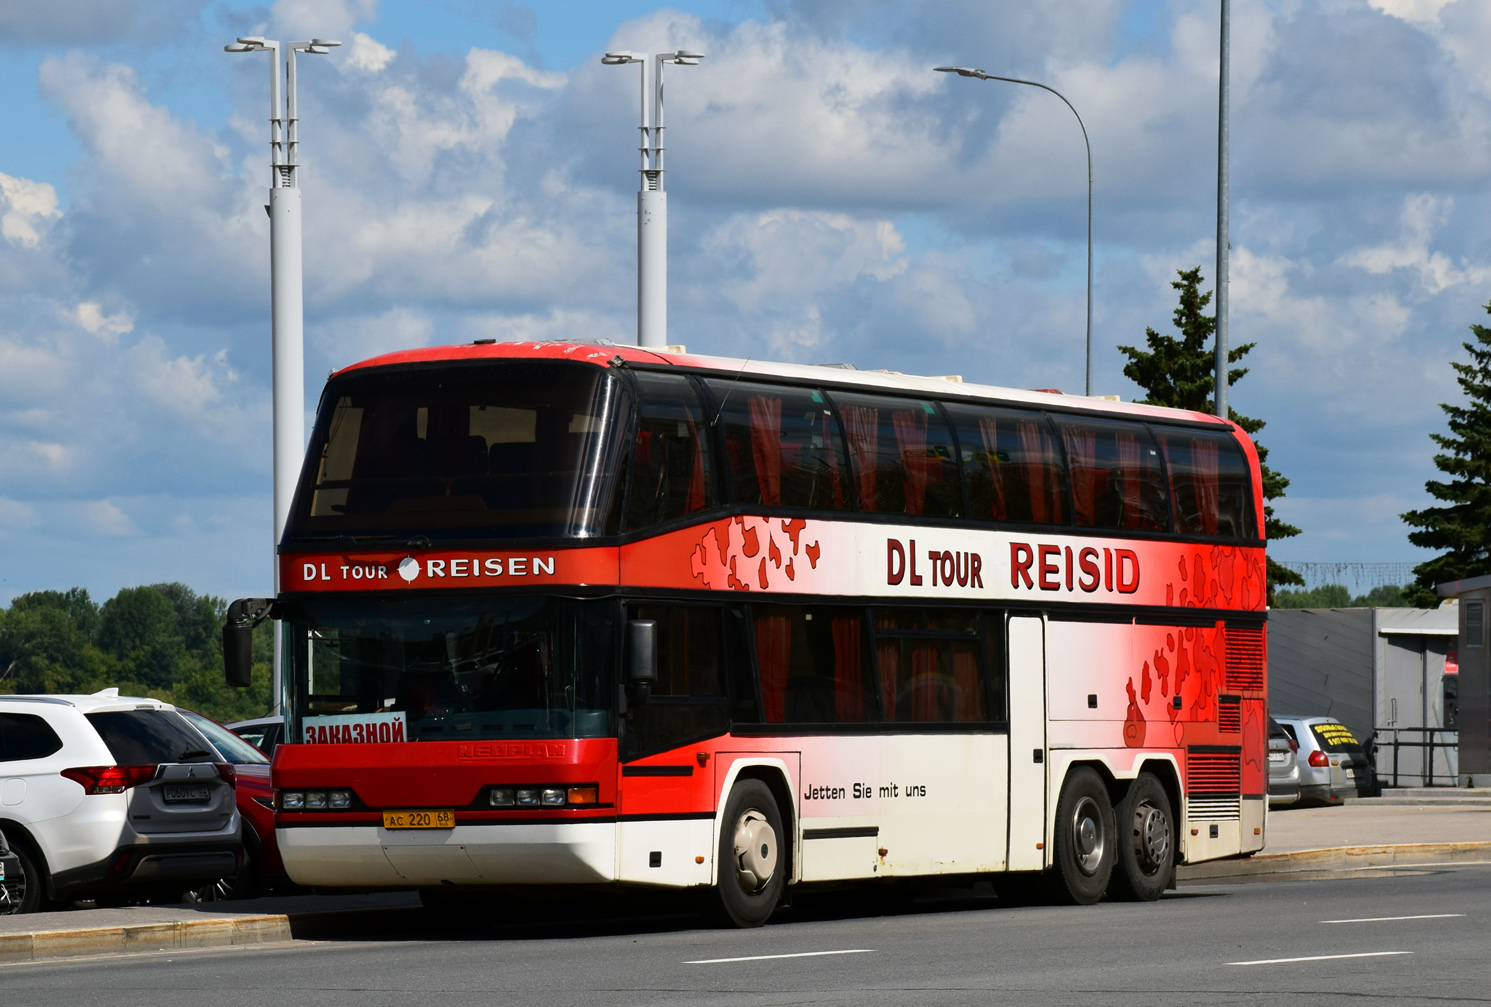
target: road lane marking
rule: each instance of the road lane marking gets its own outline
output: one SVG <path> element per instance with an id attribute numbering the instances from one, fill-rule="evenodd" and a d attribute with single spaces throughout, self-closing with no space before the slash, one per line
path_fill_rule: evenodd
<path id="1" fill-rule="evenodd" d="M 1410 951 L 1380 951 L 1374 952 L 1326 955 L 1231 962 L 1225 963 L 1229 965 L 1242 966 L 1305 962 L 1340 959 L 1349 959 L 1373 957 L 1407 955 L 1414 954 Z"/>
<path id="2" fill-rule="evenodd" d="M 1454 913 L 1452 914 L 1432 914 L 1370 918 L 1343 919 L 1319 921 L 1323 924 L 1332 924 L 1355 923 L 1394 921 L 1464 917 L 1467 914 Z"/>
<path id="3" fill-rule="evenodd" d="M 873 953 L 873 949 L 848 949 L 844 950 L 823 951 L 785 954 L 751 956 L 687 961 L 682 964 L 709 964 L 781 959 L 868 953 Z"/>

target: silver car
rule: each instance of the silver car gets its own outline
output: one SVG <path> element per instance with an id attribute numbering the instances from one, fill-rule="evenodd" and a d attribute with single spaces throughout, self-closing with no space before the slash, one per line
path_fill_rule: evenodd
<path id="1" fill-rule="evenodd" d="M 1374 769 L 1361 744 L 1344 724 L 1332 717 L 1277 716 L 1276 720 L 1298 745 L 1296 754 L 1300 778 L 1300 800 L 1339 805 L 1348 796 L 1374 796 L 1380 791 Z"/>
<path id="2" fill-rule="evenodd" d="M 1269 806 L 1276 807 L 1293 804 L 1299 800 L 1301 787 L 1299 763 L 1296 756 L 1297 744 L 1290 735 L 1272 716 L 1269 721 L 1268 759 L 1269 781 Z"/>

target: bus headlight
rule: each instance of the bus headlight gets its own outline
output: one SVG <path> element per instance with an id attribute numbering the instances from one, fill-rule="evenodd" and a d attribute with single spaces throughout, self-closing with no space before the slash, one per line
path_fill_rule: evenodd
<path id="1" fill-rule="evenodd" d="M 327 795 L 325 791 L 309 791 L 305 793 L 304 806 L 306 810 L 324 810 L 327 806 Z"/>
<path id="2" fill-rule="evenodd" d="M 509 788 L 493 788 L 489 793 L 489 799 L 491 806 L 498 807 L 512 807 L 515 803 L 515 797 L 513 789 Z"/>
<path id="3" fill-rule="evenodd" d="M 281 810 L 302 810 L 305 805 L 305 792 L 287 790 L 279 792 L 279 806 Z"/>
<path id="4" fill-rule="evenodd" d="M 540 791 L 535 788 L 521 788 L 516 791 L 516 801 L 517 805 L 527 807 L 540 806 Z"/>
<path id="5" fill-rule="evenodd" d="M 544 788 L 541 793 L 541 803 L 545 806 L 563 806 L 566 802 L 566 790 L 563 788 Z"/>
<path id="6" fill-rule="evenodd" d="M 330 809 L 337 810 L 345 810 L 350 808 L 352 796 L 350 790 L 333 790 L 328 793 L 327 800 L 327 805 Z"/>

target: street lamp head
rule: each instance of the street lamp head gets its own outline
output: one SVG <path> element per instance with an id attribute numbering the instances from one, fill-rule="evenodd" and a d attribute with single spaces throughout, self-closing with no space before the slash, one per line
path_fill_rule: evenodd
<path id="1" fill-rule="evenodd" d="M 317 38 L 311 40 L 310 44 L 314 47 L 337 47 L 343 44 L 340 40 L 323 39 Z"/>
<path id="2" fill-rule="evenodd" d="M 935 67 L 934 72 L 946 72 L 955 73 L 961 76 L 982 79 L 988 79 L 988 74 L 981 70 L 970 68 L 950 66 Z"/>
<path id="3" fill-rule="evenodd" d="M 699 60 L 704 59 L 704 54 L 680 50 L 672 54 L 660 54 L 660 58 L 665 62 L 671 62 L 677 65 L 697 65 Z"/>
<path id="4" fill-rule="evenodd" d="M 224 51 L 232 53 L 256 51 L 256 47 L 245 44 L 238 43 L 230 44 L 224 46 Z"/>
<path id="5" fill-rule="evenodd" d="M 630 51 L 606 52 L 601 61 L 604 65 L 619 65 L 642 62 L 646 54 Z"/>

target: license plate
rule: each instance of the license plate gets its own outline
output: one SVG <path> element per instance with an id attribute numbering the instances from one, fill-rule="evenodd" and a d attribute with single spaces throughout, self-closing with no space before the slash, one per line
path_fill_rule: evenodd
<path id="1" fill-rule="evenodd" d="M 385 811 L 382 814 L 384 829 L 411 829 L 418 828 L 453 829 L 455 824 L 453 810 L 439 810 L 435 811 Z"/>
<path id="2" fill-rule="evenodd" d="M 163 797 L 167 802 L 190 801 L 204 801 L 209 799 L 210 794 L 209 787 L 205 784 L 164 784 L 163 789 Z"/>
<path id="3" fill-rule="evenodd" d="M 1344 777 L 1349 780 L 1354 779 L 1356 774 L 1354 769 L 1346 768 L 1344 771 Z"/>

